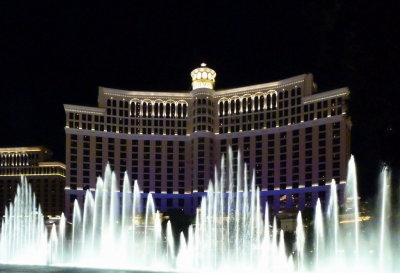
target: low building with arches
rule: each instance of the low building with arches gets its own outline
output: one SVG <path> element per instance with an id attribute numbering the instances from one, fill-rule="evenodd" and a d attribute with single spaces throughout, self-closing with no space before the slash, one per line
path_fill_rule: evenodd
<path id="1" fill-rule="evenodd" d="M 318 197 L 326 201 L 329 184 L 334 178 L 339 185 L 338 190 L 342 191 L 346 175 L 347 161 L 350 156 L 350 137 L 351 123 L 347 113 L 348 87 L 318 93 L 312 74 L 305 74 L 274 82 L 221 90 L 215 90 L 216 72 L 204 64 L 191 72 L 192 89 L 177 92 L 131 91 L 99 87 L 98 107 L 64 105 L 66 116 L 66 213 L 71 213 L 73 201 L 77 199 L 82 203 L 86 189 L 95 191 L 96 177 L 102 175 L 108 161 L 122 183 L 125 170 L 132 180 L 137 180 L 144 195 L 152 193 L 157 207 L 162 211 L 180 207 L 188 214 L 192 214 L 207 190 L 208 182 L 214 178 L 215 166 L 220 169 L 220 159 L 232 147 L 234 159 L 236 163 L 237 151 L 241 151 L 242 159 L 248 166 L 249 178 L 253 172 L 256 185 L 260 188 L 262 198 L 276 211 L 285 208 L 297 208 L 302 209 L 315 204 Z M 238 168 L 235 162 L 232 169 Z"/>
<path id="2" fill-rule="evenodd" d="M 64 163 L 51 161 L 52 153 L 48 148 L 41 146 L 36 147 L 14 147 L 0 148 L 0 215 L 4 216 L 6 207 L 13 201 L 17 191 L 17 187 L 21 180 L 21 176 L 26 176 L 29 183 L 36 197 L 37 203 L 40 207 L 43 214 L 46 218 L 59 218 L 64 209 L 65 167 Z"/>

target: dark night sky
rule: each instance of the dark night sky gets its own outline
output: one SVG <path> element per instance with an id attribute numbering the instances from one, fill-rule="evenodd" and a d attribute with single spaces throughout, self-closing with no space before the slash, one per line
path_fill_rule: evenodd
<path id="1" fill-rule="evenodd" d="M 400 169 L 400 108 L 398 104 L 400 49 L 399 36 L 400 22 L 395 3 L 383 1 L 292 1 L 279 1 L 278 5 L 270 1 L 248 2 L 230 1 L 110 1 L 106 4 L 88 4 L 70 1 L 0 1 L 0 146 L 45 145 L 52 149 L 57 160 L 64 161 L 64 118 L 63 104 L 71 104 L 96 106 L 98 86 L 102 86 L 135 90 L 190 90 L 190 71 L 204 61 L 217 71 L 217 89 L 267 82 L 309 72 L 313 73 L 320 91 L 347 86 L 351 89 L 351 113 L 353 124 L 352 150 L 359 164 L 362 191 L 372 193 L 379 163 L 385 161 Z"/>

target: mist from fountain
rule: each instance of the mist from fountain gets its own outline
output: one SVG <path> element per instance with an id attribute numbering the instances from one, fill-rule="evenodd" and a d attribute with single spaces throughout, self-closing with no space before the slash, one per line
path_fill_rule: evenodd
<path id="1" fill-rule="evenodd" d="M 195 223 L 188 228 L 187 236 L 181 234 L 176 245 L 172 225 L 168 221 L 163 231 L 160 212 L 156 211 L 152 195 L 147 193 L 145 203 L 136 180 L 132 186 L 126 174 L 123 180 L 122 193 L 117 190 L 118 182 L 110 167 L 106 167 L 104 180 L 98 177 L 95 194 L 87 190 L 83 209 L 75 201 L 73 211 L 73 225 L 68 233 L 66 218 L 62 214 L 58 228 L 54 224 L 48 232 L 44 224 L 43 216 L 27 181 L 23 178 L 18 188 L 14 202 L 10 205 L 2 222 L 0 237 L 0 263 L 46 265 L 103 268 L 166 271 L 203 272 L 395 272 L 399 264 L 392 256 L 400 248 L 390 243 L 389 217 L 391 213 L 390 200 L 390 176 L 388 168 L 384 168 L 380 178 L 382 186 L 378 217 L 367 226 L 361 223 L 355 163 L 353 157 L 349 160 L 347 186 L 344 196 L 338 196 L 336 181 L 330 183 L 330 197 L 326 204 L 317 199 L 314 220 L 306 223 L 300 211 L 297 216 L 294 237 L 278 228 L 278 219 L 271 214 L 267 203 L 262 207 L 260 189 L 256 186 L 254 171 L 251 177 L 247 177 L 247 166 L 243 164 L 239 153 L 236 164 L 237 172 L 233 173 L 233 154 L 229 149 L 227 161 L 222 157 L 220 172 L 216 168 L 214 181 L 210 181 L 208 191 L 197 211 Z M 340 198 L 344 198 L 344 208 L 339 208 Z"/>

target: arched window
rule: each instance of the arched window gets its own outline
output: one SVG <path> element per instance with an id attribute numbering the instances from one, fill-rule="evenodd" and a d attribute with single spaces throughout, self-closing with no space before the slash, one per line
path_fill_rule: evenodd
<path id="1" fill-rule="evenodd" d="M 206 99 L 204 97 L 202 100 L 202 104 L 203 106 L 207 105 Z"/>
<path id="2" fill-rule="evenodd" d="M 178 117 L 179 118 L 183 117 L 182 116 L 182 104 L 180 103 L 179 102 L 177 111 Z"/>
<path id="3" fill-rule="evenodd" d="M 238 99 L 236 99 L 236 104 L 235 102 L 236 106 L 236 114 L 239 114 L 240 112 L 240 100 Z"/>
<path id="4" fill-rule="evenodd" d="M 158 117 L 159 113 L 159 103 L 155 103 L 154 108 L 154 113 L 155 117 Z"/>
<path id="5" fill-rule="evenodd" d="M 246 113 L 247 111 L 247 98 L 243 98 L 242 101 L 242 107 L 243 113 Z"/>
<path id="6" fill-rule="evenodd" d="M 148 116 L 151 117 L 152 115 L 152 103 L 149 103 L 148 106 Z"/>
<path id="7" fill-rule="evenodd" d="M 183 117 L 186 118 L 187 116 L 187 105 L 185 104 L 183 104 Z"/>
<path id="8" fill-rule="evenodd" d="M 170 103 L 167 103 L 166 106 L 166 117 L 170 117 L 170 112 L 171 108 Z"/>
<path id="9" fill-rule="evenodd" d="M 225 101 L 224 104 L 224 115 L 226 116 L 228 114 L 229 106 L 228 101 Z"/>
<path id="10" fill-rule="evenodd" d="M 269 94 L 267 96 L 267 109 L 271 109 L 272 107 L 272 96 L 273 95 Z"/>
<path id="11" fill-rule="evenodd" d="M 171 117 L 175 117 L 175 103 L 172 103 L 171 106 Z"/>
<path id="12" fill-rule="evenodd" d="M 254 101 L 254 106 L 256 113 L 259 109 L 259 97 L 257 96 L 255 96 Z"/>
<path id="13" fill-rule="evenodd" d="M 273 94 L 272 97 L 272 109 L 275 109 L 277 104 L 277 98 L 276 94 Z"/>
<path id="14" fill-rule="evenodd" d="M 262 110 L 264 109 L 264 103 L 265 103 L 264 99 L 264 95 L 260 96 L 260 108 L 259 106 L 260 110 Z"/>
<path id="15" fill-rule="evenodd" d="M 130 111 L 131 113 L 130 112 L 131 117 L 135 116 L 135 102 L 131 102 L 131 107 Z"/>
<path id="16" fill-rule="evenodd" d="M 219 116 L 223 116 L 223 103 L 222 100 L 219 104 Z"/>
<path id="17" fill-rule="evenodd" d="M 160 103 L 160 117 L 163 117 L 164 113 L 164 104 L 162 103 Z"/>
<path id="18" fill-rule="evenodd" d="M 247 102 L 248 100 L 248 107 L 247 108 L 249 113 L 252 112 L 252 98 L 248 98 Z"/>
<path id="19" fill-rule="evenodd" d="M 142 106 L 142 111 L 143 117 L 147 117 L 147 104 L 145 101 Z"/>
<path id="20" fill-rule="evenodd" d="M 230 101 L 231 114 L 234 114 L 235 110 L 235 101 L 233 100 Z"/>

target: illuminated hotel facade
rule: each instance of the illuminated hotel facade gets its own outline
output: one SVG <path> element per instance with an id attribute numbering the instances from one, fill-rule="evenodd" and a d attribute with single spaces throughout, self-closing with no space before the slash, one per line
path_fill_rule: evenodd
<path id="1" fill-rule="evenodd" d="M 14 147 L 12 148 L 0 148 L 0 215 L 4 215 L 5 207 L 13 200 L 16 193 L 17 186 L 21 180 L 22 175 L 26 177 L 34 192 L 42 210 L 43 216 L 51 217 L 60 216 L 64 209 L 65 168 L 65 164 L 58 162 L 53 162 L 49 161 L 52 154 L 50 150 L 44 147 Z"/>
<path id="2" fill-rule="evenodd" d="M 241 151 L 243 161 L 248 165 L 250 177 L 254 169 L 256 185 L 261 189 L 261 200 L 269 203 L 275 211 L 286 208 L 303 208 L 314 205 L 318 197 L 325 200 L 329 191 L 329 184 L 334 178 L 341 192 L 346 175 L 347 161 L 350 156 L 350 138 L 351 122 L 347 115 L 348 88 L 343 88 L 317 93 L 312 74 L 306 74 L 274 82 L 224 90 L 214 90 L 216 72 L 203 64 L 191 72 L 192 82 L 192 91 L 170 92 L 129 91 L 99 87 L 98 107 L 64 105 L 66 116 L 66 163 L 67 167 L 65 209 L 68 216 L 72 211 L 72 204 L 75 199 L 82 203 L 86 189 L 95 191 L 96 176 L 102 176 L 106 163 L 110 163 L 122 185 L 123 174 L 126 170 L 131 179 L 137 179 L 144 196 L 152 192 L 158 210 L 165 211 L 174 208 L 182 208 L 187 215 L 193 213 L 207 190 L 209 180 L 214 178 L 214 166 L 220 167 L 220 158 L 232 147 L 234 157 Z M 233 169 L 237 168 L 235 158 Z"/>

